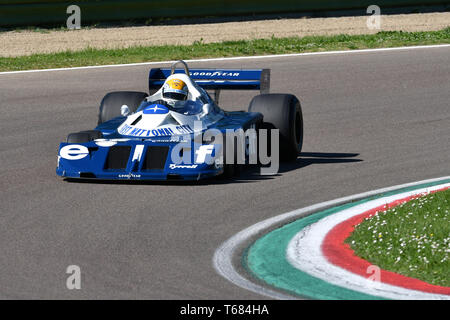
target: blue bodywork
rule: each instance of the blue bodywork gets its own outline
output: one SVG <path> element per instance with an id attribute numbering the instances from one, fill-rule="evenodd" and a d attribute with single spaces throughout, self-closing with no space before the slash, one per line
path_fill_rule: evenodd
<path id="1" fill-rule="evenodd" d="M 217 176 L 223 173 L 225 167 L 216 161 L 210 162 L 197 162 L 197 152 L 202 146 L 209 145 L 210 156 L 215 158 L 221 151 L 222 145 L 198 141 L 198 132 L 194 133 L 189 126 L 180 126 L 177 132 L 161 131 L 159 135 L 155 132 L 151 137 L 122 134 L 118 133 L 118 128 L 128 118 L 121 116 L 96 126 L 95 130 L 102 131 L 103 138 L 84 143 L 72 143 L 62 142 L 59 147 L 58 160 L 56 171 L 58 176 L 72 178 L 82 178 L 116 180 L 197 180 Z M 202 88 L 211 90 L 236 89 L 252 89 L 261 90 L 266 82 L 262 80 L 262 76 L 267 76 L 266 70 L 191 70 L 190 77 Z M 216 129 L 225 134 L 225 130 L 245 130 L 262 121 L 262 114 L 240 111 L 232 112 L 220 111 L 223 116 L 211 126 L 202 130 Z M 171 71 L 167 69 L 151 69 L 149 77 L 149 90 L 160 88 Z M 138 110 L 145 112 L 160 114 L 168 112 L 165 106 L 143 102 Z M 186 164 L 175 164 L 172 158 L 172 154 L 178 154 L 180 149 L 182 143 L 184 152 L 188 151 L 193 162 Z M 192 110 L 183 110 L 183 112 L 199 112 L 192 106 Z"/>

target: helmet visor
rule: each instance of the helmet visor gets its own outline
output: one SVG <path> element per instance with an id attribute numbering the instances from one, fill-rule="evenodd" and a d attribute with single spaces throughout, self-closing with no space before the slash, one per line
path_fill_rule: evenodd
<path id="1" fill-rule="evenodd" d="M 174 92 L 164 92 L 163 95 L 164 98 L 172 99 L 177 100 L 182 100 L 180 101 L 186 100 L 187 96 L 187 94 L 178 93 Z"/>

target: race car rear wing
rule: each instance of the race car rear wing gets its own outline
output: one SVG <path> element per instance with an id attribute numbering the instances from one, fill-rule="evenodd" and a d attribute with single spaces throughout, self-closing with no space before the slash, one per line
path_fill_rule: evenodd
<path id="1" fill-rule="evenodd" d="M 191 79 L 193 80 L 200 86 L 206 90 L 214 90 L 216 103 L 218 99 L 220 90 L 258 90 L 262 93 L 269 93 L 270 89 L 270 69 L 193 69 L 189 70 L 185 64 L 185 69 L 173 69 L 152 68 L 149 73 L 149 88 L 150 94 L 154 93 L 163 85 L 166 78 L 173 73 L 184 73 L 189 72 Z"/>

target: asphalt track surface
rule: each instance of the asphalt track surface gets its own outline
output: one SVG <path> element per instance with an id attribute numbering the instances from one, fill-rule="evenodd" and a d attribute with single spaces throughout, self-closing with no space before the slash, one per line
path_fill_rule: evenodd
<path id="1" fill-rule="evenodd" d="M 211 262 L 214 252 L 225 240 L 246 227 L 275 215 L 324 201 L 393 185 L 448 175 L 450 170 L 450 47 L 425 49 L 213 62 L 192 63 L 190 67 L 272 68 L 272 92 L 294 93 L 301 99 L 304 117 L 305 132 L 303 153 L 296 163 L 281 166 L 280 175 L 263 178 L 247 171 L 240 179 L 227 182 L 209 182 L 198 184 L 117 184 L 68 182 L 57 177 L 55 171 L 58 145 L 68 133 L 92 128 L 96 125 L 99 102 L 106 92 L 116 90 L 133 90 L 146 91 L 148 66 L 140 66 L 0 75 L 0 299 L 26 298 L 69 299 L 89 298 L 158 299 L 261 299 L 265 297 L 235 286 L 217 274 Z M 233 93 L 221 94 L 222 108 L 230 110 L 246 110 L 253 93 Z M 66 268 L 70 265 L 80 265 L 82 275 L 81 290 L 68 290 Z"/>

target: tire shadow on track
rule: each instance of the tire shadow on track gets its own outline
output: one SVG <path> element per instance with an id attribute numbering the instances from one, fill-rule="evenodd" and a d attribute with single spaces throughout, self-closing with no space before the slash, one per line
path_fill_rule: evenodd
<path id="1" fill-rule="evenodd" d="M 355 157 L 360 155 L 357 153 L 333 153 L 311 152 L 302 152 L 295 162 L 282 163 L 280 164 L 279 173 L 285 173 L 294 170 L 309 166 L 315 164 L 324 164 L 345 163 L 349 163 L 362 162 L 363 160 Z"/>
<path id="2" fill-rule="evenodd" d="M 100 180 L 88 179 L 66 178 L 63 180 L 72 183 L 106 184 L 144 185 L 215 185 L 235 183 L 249 183 L 267 180 L 271 180 L 286 173 L 312 165 L 317 164 L 353 163 L 363 161 L 362 159 L 354 158 L 360 155 L 357 153 L 334 153 L 312 152 L 302 152 L 296 160 L 291 162 L 281 162 L 278 173 L 274 175 L 261 175 L 259 166 L 253 165 L 245 167 L 240 174 L 241 175 L 226 179 L 224 178 L 209 179 L 197 181 L 151 181 L 129 180 Z"/>

